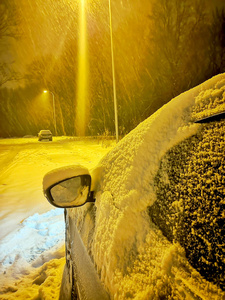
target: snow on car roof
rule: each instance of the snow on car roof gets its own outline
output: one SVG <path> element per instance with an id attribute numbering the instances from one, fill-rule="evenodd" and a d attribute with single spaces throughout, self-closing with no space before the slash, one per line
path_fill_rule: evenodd
<path id="1" fill-rule="evenodd" d="M 51 133 L 51 131 L 49 130 L 40 130 L 39 134 L 40 133 Z"/>
<path id="2" fill-rule="evenodd" d="M 140 124 L 123 139 L 120 142 L 116 147 L 103 158 L 100 164 L 105 167 L 105 173 L 108 174 L 104 180 L 103 185 L 107 185 L 108 177 L 114 176 L 118 179 L 112 183 L 110 182 L 109 190 L 114 194 L 126 195 L 128 190 L 139 189 L 141 194 L 146 195 L 146 191 L 148 191 L 147 199 L 155 200 L 154 186 L 149 186 L 150 179 L 154 177 L 159 166 L 159 162 L 163 155 L 172 147 L 181 141 L 196 133 L 200 125 L 193 122 L 191 112 L 192 107 L 199 101 L 199 95 L 202 91 L 214 89 L 221 84 L 220 90 L 224 89 L 225 74 L 221 74 L 178 96 L 165 105 L 150 117 Z M 120 197 L 115 199 L 117 205 L 123 206 L 123 202 Z M 221 105 L 217 112 L 225 107 Z M 145 202 L 144 206 L 151 204 Z M 121 182 L 126 182 L 126 184 L 121 184 Z M 144 180 L 147 175 L 147 181 Z M 139 200 L 139 205 L 141 204 Z"/>

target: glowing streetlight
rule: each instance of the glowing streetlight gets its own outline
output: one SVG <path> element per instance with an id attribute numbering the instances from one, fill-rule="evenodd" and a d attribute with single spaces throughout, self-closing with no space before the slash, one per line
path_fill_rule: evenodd
<path id="1" fill-rule="evenodd" d="M 57 135 L 56 120 L 55 105 L 54 95 L 53 92 L 45 90 L 44 89 L 44 93 L 48 93 L 48 92 L 52 94 L 53 100 L 53 113 L 54 121 L 55 135 Z"/>
<path id="2" fill-rule="evenodd" d="M 109 13 L 110 31 L 111 45 L 111 49 L 112 67 L 113 85 L 113 89 L 114 105 L 115 123 L 116 138 L 116 142 L 118 142 L 118 118 L 117 105 L 116 88 L 115 72 L 114 59 L 113 43 L 112 30 L 112 19 L 111 4 L 111 0 L 109 0 Z"/>
<path id="3" fill-rule="evenodd" d="M 85 0 L 80 0 L 79 25 L 80 31 L 80 35 L 78 47 L 78 78 L 77 80 L 78 84 L 77 99 L 76 116 L 75 121 L 76 119 L 76 132 L 81 136 L 85 134 L 85 126 L 87 117 L 87 113 L 86 108 L 88 103 L 87 88 L 88 65 L 87 64 L 87 42 L 86 38 L 87 36 L 87 32 L 85 10 Z M 115 120 L 115 124 L 116 140 L 118 143 L 118 116 L 117 109 L 116 86 L 115 74 L 114 59 L 113 42 L 112 31 L 112 21 L 111 4 L 111 0 L 109 0 L 109 22 L 110 28 L 111 50 L 112 67 L 113 87 L 114 108 Z"/>

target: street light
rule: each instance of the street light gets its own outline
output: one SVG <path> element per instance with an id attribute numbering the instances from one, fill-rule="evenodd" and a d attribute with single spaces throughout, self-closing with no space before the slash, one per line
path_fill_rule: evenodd
<path id="1" fill-rule="evenodd" d="M 117 105 L 116 88 L 115 72 L 114 59 L 113 43 L 112 30 L 112 21 L 111 4 L 111 0 L 109 0 L 109 13 L 110 31 L 111 45 L 111 49 L 112 67 L 113 85 L 113 90 L 114 104 L 115 122 L 116 140 L 117 143 L 118 141 L 118 118 Z"/>
<path id="2" fill-rule="evenodd" d="M 53 92 L 45 90 L 44 89 L 44 93 L 48 93 L 48 92 L 52 94 L 53 100 L 53 113 L 54 121 L 55 135 L 57 135 L 56 120 L 55 105 L 54 95 Z"/>

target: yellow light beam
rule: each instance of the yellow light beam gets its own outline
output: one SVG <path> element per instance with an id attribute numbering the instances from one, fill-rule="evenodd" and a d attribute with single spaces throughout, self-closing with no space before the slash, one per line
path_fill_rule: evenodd
<path id="1" fill-rule="evenodd" d="M 85 0 L 80 0 L 79 23 L 79 33 L 80 33 L 79 37 L 78 46 L 78 66 L 77 89 L 77 96 L 75 124 L 76 131 L 78 136 L 84 136 L 87 122 L 87 114 L 89 107 L 87 91 L 88 74 L 87 51 L 87 26 L 86 17 L 85 4 Z"/>

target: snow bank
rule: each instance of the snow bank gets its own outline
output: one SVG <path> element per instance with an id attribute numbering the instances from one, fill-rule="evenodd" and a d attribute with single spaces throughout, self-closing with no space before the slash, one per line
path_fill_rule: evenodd
<path id="1" fill-rule="evenodd" d="M 61 209 L 54 209 L 50 211 L 41 215 L 37 213 L 21 222 L 19 229 L 13 232 L 6 237 L 1 241 L 0 250 L 1 273 L 2 272 L 7 269 L 8 266 L 13 264 L 15 260 L 21 259 L 23 259 L 25 263 L 29 263 L 33 261 L 37 258 L 39 258 L 40 254 L 47 250 L 52 249 L 56 245 L 58 247 L 62 245 L 64 241 L 65 231 L 65 226 L 64 221 L 63 214 Z M 42 257 L 43 263 L 47 257 Z"/>
<path id="2" fill-rule="evenodd" d="M 36 268 L 27 268 L 25 272 L 24 271 L 24 276 L 20 276 L 20 279 L 14 281 L 5 279 L 6 273 L 3 279 L 3 281 L 1 277 L 0 299 L 5 299 L 9 300 L 20 299 L 32 300 L 37 299 L 58 299 L 59 295 L 62 274 L 65 262 L 65 258 L 61 256 L 63 251 L 64 255 L 64 250 L 60 253 L 61 258 L 53 259 L 40 267 Z"/>
<path id="3" fill-rule="evenodd" d="M 65 262 L 64 255 L 64 247 L 65 227 L 62 209 L 54 209 L 43 214 L 35 214 L 22 221 L 19 228 L 1 240 L 0 251 L 0 278 L 1 280 L 0 299 L 34 299 L 35 295 L 44 295 L 45 293 L 49 296 L 59 293 L 61 279 L 62 269 Z M 59 278 L 55 277 L 59 274 Z"/>

